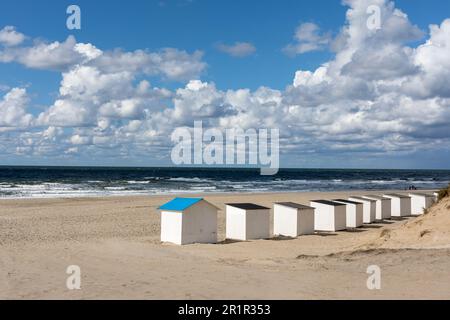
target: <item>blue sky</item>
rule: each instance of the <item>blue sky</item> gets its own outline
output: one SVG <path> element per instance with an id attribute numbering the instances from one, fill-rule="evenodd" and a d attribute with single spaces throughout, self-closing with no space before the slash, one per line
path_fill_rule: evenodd
<path id="1" fill-rule="evenodd" d="M 190 51 L 201 50 L 205 52 L 205 59 L 208 63 L 208 69 L 203 78 L 209 81 L 214 81 L 220 89 L 257 88 L 262 85 L 281 89 L 291 82 L 293 71 L 300 67 L 309 69 L 317 67 L 329 57 L 331 53 L 321 52 L 294 58 L 286 57 L 281 49 L 292 40 L 294 30 L 301 21 L 313 21 L 327 29 L 336 30 L 342 25 L 346 9 L 337 1 L 322 0 L 318 1 L 268 1 L 210 1 L 201 0 L 191 1 L 178 0 L 166 1 L 148 1 L 138 0 L 128 2 L 118 1 L 76 1 L 82 10 L 82 31 L 72 31 L 65 29 L 66 7 L 74 2 L 49 0 L 39 1 L 20 0 L 3 4 L 1 24 L 17 26 L 24 33 L 33 37 L 42 37 L 53 40 L 63 40 L 72 33 L 81 42 L 91 42 L 104 49 L 121 47 L 126 50 L 134 50 L 144 48 L 155 50 L 166 47 L 174 47 Z M 237 41 L 252 42 L 259 51 L 249 59 L 234 59 L 216 50 L 215 45 L 220 42 L 233 43 Z M 16 83 L 21 84 L 26 79 L 34 80 L 34 75 L 21 68 L 13 69 Z M 48 84 L 48 89 L 55 88 L 60 80 L 60 74 L 44 74 L 40 71 L 38 77 L 43 77 Z M 2 73 L 1 80 L 5 82 L 7 73 Z M 24 7 L 31 8 L 23 11 Z"/>
<path id="2" fill-rule="evenodd" d="M 322 0 L 310 1 L 287 0 L 237 1 L 178 0 L 156 1 L 135 0 L 130 2 L 101 0 L 93 1 L 17 0 L 3 2 L 0 17 L 0 25 L 14 25 L 27 35 L 55 40 L 63 40 L 70 34 L 74 34 L 79 42 L 92 42 L 103 48 L 123 48 L 127 50 L 146 48 L 155 50 L 165 47 L 175 47 L 191 51 L 200 50 L 205 51 L 205 59 L 209 64 L 208 70 L 203 79 L 214 81 L 220 89 L 256 88 L 266 86 L 282 89 L 291 82 L 293 69 L 314 69 L 329 58 L 332 53 L 326 52 L 316 52 L 295 58 L 285 56 L 281 49 L 291 41 L 295 27 L 302 22 L 313 22 L 328 30 L 337 33 L 344 22 L 346 9 L 339 1 Z M 425 30 L 429 24 L 445 19 L 450 11 L 450 3 L 445 0 L 415 1 L 402 0 L 395 3 L 404 9 L 415 23 Z M 9 70 L 3 64 L 0 78 L 4 84 L 8 81 L 18 84 L 23 84 L 36 79 L 33 86 L 50 89 L 55 88 L 60 79 L 59 73 L 29 72 L 23 68 L 13 68 Z M 250 41 L 258 48 L 258 52 L 250 59 L 233 59 L 213 48 L 217 42 L 233 43 L 237 41 Z M 83 30 L 68 30 L 65 26 L 66 15 L 65 10 L 69 4 L 77 4 L 82 8 Z"/>
<path id="3" fill-rule="evenodd" d="M 329 0 L 301 1 L 295 0 L 229 1 L 187 0 L 147 1 L 141 0 L 125 1 L 91 1 L 19 0 L 2 2 L 0 18 L 1 25 L 14 25 L 27 35 L 55 40 L 64 40 L 69 34 L 74 34 L 79 42 L 92 42 L 103 48 L 114 48 L 119 47 L 129 50 L 144 48 L 156 50 L 165 47 L 181 48 L 189 51 L 200 50 L 205 51 L 205 60 L 210 64 L 204 79 L 213 81 L 222 89 L 235 89 L 244 87 L 254 89 L 262 85 L 282 89 L 291 82 L 293 70 L 302 69 L 313 69 L 331 57 L 329 52 L 317 52 L 299 57 L 291 58 L 283 54 L 281 49 L 292 40 L 294 30 L 300 22 L 315 22 L 323 28 L 337 33 L 345 20 L 346 7 L 339 1 Z M 432 23 L 445 19 L 450 11 L 450 3 L 445 0 L 416 1 L 404 0 L 394 2 L 406 12 L 414 23 L 425 29 Z M 258 48 L 258 52 L 250 59 L 233 59 L 213 49 L 216 42 L 232 43 L 237 41 L 250 41 Z M 77 4 L 82 8 L 83 27 L 81 31 L 72 31 L 65 29 L 66 9 L 69 4 Z M 45 80 L 59 81 L 59 74 L 54 77 L 40 74 L 39 76 L 49 76 Z M 24 80 L 20 72 L 16 77 L 17 84 Z M 2 73 L 1 80 L 5 82 L 6 73 Z"/>
<path id="4" fill-rule="evenodd" d="M 185 87 L 188 81 L 198 79 L 207 84 L 214 84 L 214 90 L 224 94 L 229 90 L 249 89 L 257 101 L 258 88 L 263 87 L 279 92 L 287 102 L 297 95 L 286 89 L 292 85 L 297 71 L 314 71 L 323 64 L 335 60 L 336 51 L 329 47 L 293 55 L 286 54 L 284 48 L 293 42 L 296 29 L 303 24 L 311 23 L 317 26 L 320 35 L 326 34 L 333 40 L 343 33 L 342 28 L 352 23 L 345 19 L 349 5 L 344 5 L 339 1 L 322 0 L 310 1 L 287 0 L 237 1 L 177 0 L 145 1 L 141 0 L 119 1 L 43 1 L 18 0 L 2 1 L 0 13 L 0 29 L 10 25 L 28 38 L 22 46 L 30 46 L 37 42 L 63 42 L 72 34 L 78 43 L 88 43 L 105 52 L 120 49 L 124 52 L 133 52 L 140 49 L 158 53 L 163 48 L 174 48 L 190 55 L 197 51 L 202 51 L 201 62 L 205 64 L 201 71 L 190 75 L 192 79 L 133 73 L 133 86 L 146 79 L 153 87 L 165 88 L 172 92 Z M 330 167 L 415 167 L 450 168 L 446 160 L 436 160 L 436 150 L 422 149 L 416 146 L 430 141 L 411 137 L 416 136 L 408 126 L 419 125 L 420 119 L 409 119 L 384 135 L 378 133 L 369 138 L 367 133 L 361 134 L 355 151 L 355 138 L 339 141 L 339 147 L 329 138 L 322 141 L 319 132 L 298 132 L 329 147 L 299 161 L 297 152 L 288 153 L 296 147 L 291 131 L 285 135 L 289 146 L 283 157 L 285 166 Z M 58 71 L 53 68 L 35 68 L 19 59 L 0 63 L 0 98 L 13 88 L 25 88 L 27 96 L 27 112 L 37 118 L 58 100 L 63 75 L 71 70 L 72 65 Z M 399 49 L 405 47 L 417 48 L 430 37 L 428 28 L 430 24 L 440 25 L 450 14 L 450 2 L 446 0 L 415 1 L 397 0 L 394 6 L 407 14 L 407 23 L 423 31 L 423 35 L 410 39 L 392 40 Z M 78 144 L 79 154 L 56 161 L 72 164 L 95 164 L 104 163 L 121 165 L 129 163 L 138 165 L 166 163 L 166 160 L 143 156 L 141 152 L 126 151 L 128 158 L 115 157 L 113 152 L 104 153 L 95 151 L 95 160 L 86 157 L 81 150 L 93 150 L 97 146 L 92 143 Z M 64 144 L 72 134 L 92 138 L 93 134 L 79 127 L 56 124 L 50 121 L 45 124 L 33 125 L 0 135 L 8 135 L 8 141 L 23 143 L 25 132 L 42 133 L 46 126 L 63 128 L 56 154 L 71 148 Z M 11 154 L 5 149 L 0 159 L 4 163 L 44 164 L 55 162 L 55 153 L 46 154 L 31 151 L 25 155 Z M 71 31 L 66 28 L 66 7 L 71 4 L 78 4 L 82 11 L 82 30 Z M 231 46 L 237 42 L 252 44 L 256 51 L 243 57 L 236 57 L 217 49 L 221 44 Z M 362 148 L 365 140 L 372 143 L 377 138 L 387 149 Z M 442 115 L 447 115 L 449 109 L 445 103 L 436 126 L 443 126 Z M 438 137 L 447 144 L 446 134 L 432 132 L 431 137 Z M 438 151 L 440 158 L 448 155 L 448 145 Z M 421 101 L 436 99 L 439 95 L 419 97 Z M 371 98 L 365 101 L 371 105 L 384 100 Z M 406 146 L 414 144 L 415 153 L 408 153 Z M 330 103 L 326 102 L 315 106 L 331 108 Z M 354 106 L 363 109 L 363 104 L 359 99 Z M 430 120 L 424 126 L 433 128 L 434 122 Z M 153 118 L 144 128 L 151 130 Z M 306 108 L 299 101 L 292 106 Z M 119 130 L 120 126 L 116 123 L 110 130 Z M 339 104 L 347 103 L 350 98 L 346 97 Z M 389 46 L 381 39 L 380 47 Z M 292 111 L 292 107 L 284 105 L 279 106 Z M 398 143 L 396 134 L 404 139 Z M 319 121 L 311 126 L 322 126 Z M 298 150 L 303 150 L 306 146 L 300 145 Z M 158 140 L 152 146 L 163 143 Z M 392 144 L 400 144 L 397 150 Z"/>

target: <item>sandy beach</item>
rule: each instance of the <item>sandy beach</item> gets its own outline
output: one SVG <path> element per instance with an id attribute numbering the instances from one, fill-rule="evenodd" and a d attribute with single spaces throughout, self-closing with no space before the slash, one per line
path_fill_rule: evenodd
<path id="1" fill-rule="evenodd" d="M 172 196 L 126 197 L 104 198 L 9 200 L 0 200 L 0 299 L 450 299 L 450 201 L 438 203 L 426 216 L 372 224 L 355 231 L 311 235 L 292 239 L 281 238 L 247 242 L 224 241 L 224 202 L 253 202 L 271 207 L 275 201 L 291 201 L 306 204 L 313 199 L 330 199 L 371 193 L 359 191 L 355 192 L 323 193 L 234 194 L 207 194 L 206 199 L 219 207 L 219 237 L 222 242 L 216 245 L 199 245 L 177 246 L 160 243 L 158 206 L 170 200 Z M 66 288 L 66 268 L 70 265 L 79 265 L 82 273 L 82 289 L 71 291 Z M 366 270 L 369 265 L 378 265 L 382 272 L 382 290 L 368 290 L 366 284 L 368 276 Z"/>

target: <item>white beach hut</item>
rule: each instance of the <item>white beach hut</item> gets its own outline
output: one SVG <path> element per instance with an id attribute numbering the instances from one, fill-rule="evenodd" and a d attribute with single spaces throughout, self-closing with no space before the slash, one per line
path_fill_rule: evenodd
<path id="1" fill-rule="evenodd" d="M 291 202 L 274 203 L 274 234 L 291 237 L 297 237 L 301 235 L 305 235 L 314 234 L 314 214 L 315 208 Z"/>
<path id="2" fill-rule="evenodd" d="M 229 239 L 247 241 L 247 240 L 266 239 L 270 238 L 270 208 L 265 207 L 250 203 L 234 203 L 232 204 L 226 204 L 226 238 Z"/>
<path id="3" fill-rule="evenodd" d="M 219 209 L 202 198 L 176 198 L 171 201 L 163 205 L 158 209 L 161 210 L 161 241 L 182 245 L 196 243 L 217 243 L 217 213 Z"/>
<path id="4" fill-rule="evenodd" d="M 315 230 L 318 231 L 333 232 L 342 230 L 346 230 L 346 205 L 344 204 L 326 200 L 315 200 L 310 202 L 311 207 L 315 208 Z"/>
<path id="5" fill-rule="evenodd" d="M 424 211 L 429 208 L 433 205 L 435 201 L 435 197 L 433 194 L 419 193 L 410 193 L 409 195 L 411 198 L 411 214 L 414 215 L 420 215 L 424 214 Z"/>
<path id="6" fill-rule="evenodd" d="M 363 204 L 363 220 L 364 224 L 369 224 L 375 222 L 376 218 L 376 201 L 374 200 L 369 199 L 357 196 L 353 196 L 348 199 L 352 201 L 358 202 Z"/>
<path id="7" fill-rule="evenodd" d="M 362 226 L 363 224 L 363 204 L 361 203 L 343 199 L 334 199 L 333 201 L 335 202 L 342 203 L 346 205 L 346 224 L 347 228 L 358 228 Z"/>
<path id="8" fill-rule="evenodd" d="M 411 197 L 405 195 L 397 194 L 386 194 L 382 196 L 391 199 L 391 216 L 394 217 L 399 217 L 410 216 L 411 214 Z"/>
<path id="9" fill-rule="evenodd" d="M 373 195 L 367 195 L 363 197 L 365 198 L 376 201 L 376 220 L 380 220 L 391 219 L 391 200 L 387 198 L 381 196 Z"/>
<path id="10" fill-rule="evenodd" d="M 435 191 L 434 193 L 433 191 L 434 198 L 434 202 L 438 202 L 439 198 L 439 191 Z"/>

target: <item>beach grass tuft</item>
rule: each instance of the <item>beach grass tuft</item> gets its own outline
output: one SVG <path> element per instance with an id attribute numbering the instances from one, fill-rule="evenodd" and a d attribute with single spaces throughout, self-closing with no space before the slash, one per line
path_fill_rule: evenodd
<path id="1" fill-rule="evenodd" d="M 438 197 L 438 201 L 442 201 L 441 200 L 450 196 L 450 185 L 449 183 L 448 187 L 445 188 L 440 190 L 439 193 Z"/>

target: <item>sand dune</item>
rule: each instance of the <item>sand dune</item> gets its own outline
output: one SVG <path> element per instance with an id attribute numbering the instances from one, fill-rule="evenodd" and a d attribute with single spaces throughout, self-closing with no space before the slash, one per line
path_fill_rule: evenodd
<path id="1" fill-rule="evenodd" d="M 450 198 L 446 198 L 439 203 L 435 204 L 425 215 L 409 220 L 395 229 L 384 229 L 380 231 L 379 238 L 365 246 L 368 248 L 404 248 L 427 249 L 450 249 Z"/>

